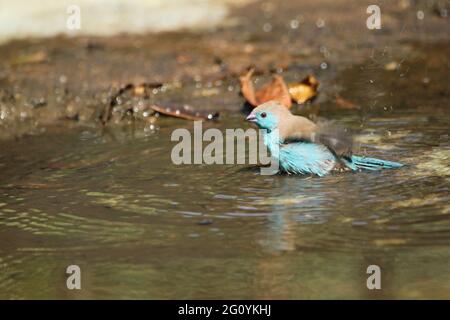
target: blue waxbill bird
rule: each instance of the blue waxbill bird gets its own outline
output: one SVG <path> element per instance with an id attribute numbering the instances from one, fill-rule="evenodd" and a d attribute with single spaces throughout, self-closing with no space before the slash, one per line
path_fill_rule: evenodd
<path id="1" fill-rule="evenodd" d="M 344 130 L 330 124 L 317 124 L 304 117 L 294 115 L 283 105 L 275 101 L 270 101 L 260 105 L 249 114 L 246 120 L 255 123 L 260 129 L 266 129 L 264 136 L 264 142 L 271 153 L 279 162 L 279 171 L 294 174 L 314 174 L 322 177 L 335 169 L 343 169 L 352 171 L 389 169 L 403 167 L 401 163 L 353 155 L 352 151 L 353 141 L 351 136 Z"/>

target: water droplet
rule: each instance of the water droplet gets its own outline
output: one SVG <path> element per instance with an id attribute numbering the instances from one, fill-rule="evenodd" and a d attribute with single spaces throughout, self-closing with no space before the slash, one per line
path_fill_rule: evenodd
<path id="1" fill-rule="evenodd" d="M 424 19 L 424 12 L 422 10 L 418 10 L 416 14 L 417 18 L 417 19 L 422 20 Z"/>
<path id="2" fill-rule="evenodd" d="M 294 19 L 290 21 L 290 25 L 291 29 L 297 29 L 299 26 L 299 21 L 296 19 Z"/>
<path id="3" fill-rule="evenodd" d="M 269 23 L 265 23 L 263 26 L 263 31 L 266 32 L 271 32 L 272 30 L 272 25 Z"/>
<path id="4" fill-rule="evenodd" d="M 317 18 L 316 25 L 318 28 L 323 28 L 325 25 L 325 20 L 321 18 L 319 18 L 318 20 Z"/>
<path id="5" fill-rule="evenodd" d="M 430 82 L 430 78 L 426 77 L 425 76 L 422 80 L 422 83 L 425 84 L 429 84 Z"/>
<path id="6" fill-rule="evenodd" d="M 196 238 L 200 236 L 198 233 L 192 233 L 188 235 L 190 236 L 188 237 L 195 238 Z"/>

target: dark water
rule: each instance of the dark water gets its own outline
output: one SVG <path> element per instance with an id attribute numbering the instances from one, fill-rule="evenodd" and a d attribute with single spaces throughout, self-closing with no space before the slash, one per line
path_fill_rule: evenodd
<path id="1" fill-rule="evenodd" d="M 328 116 L 356 129 L 361 153 L 409 164 L 405 169 L 371 173 L 337 174 L 322 178 L 278 175 L 262 177 L 255 168 L 247 165 L 173 165 L 169 157 L 174 143 L 170 141 L 170 133 L 181 124 L 191 129 L 192 123 L 168 119 L 157 133 L 128 129 L 111 129 L 102 133 L 97 128 L 70 131 L 54 128 L 43 134 L 1 144 L 0 171 L 0 298 L 426 298 L 450 298 L 450 210 L 448 189 L 450 177 L 448 136 L 450 120 L 446 93 L 433 95 L 434 100 L 417 98 L 419 85 L 410 78 L 409 91 L 386 90 L 391 76 L 383 78 L 384 71 L 372 69 L 362 77 L 360 69 L 355 68 L 342 75 L 347 80 L 348 96 L 358 101 L 365 111 L 330 111 Z M 82 271 L 82 291 L 69 291 L 66 287 L 66 266 L 79 265 Z M 374 263 L 382 269 L 382 290 L 368 290 L 366 268 Z M 221 129 L 244 127 L 241 113 L 227 113 L 215 126 Z M 370 87 L 365 80 L 376 81 Z"/>

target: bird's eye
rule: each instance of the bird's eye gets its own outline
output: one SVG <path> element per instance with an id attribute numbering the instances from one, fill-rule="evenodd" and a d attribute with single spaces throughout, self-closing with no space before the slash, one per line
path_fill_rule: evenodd
<path id="1" fill-rule="evenodd" d="M 262 118 L 264 118 L 268 115 L 264 112 L 262 112 L 261 115 Z"/>

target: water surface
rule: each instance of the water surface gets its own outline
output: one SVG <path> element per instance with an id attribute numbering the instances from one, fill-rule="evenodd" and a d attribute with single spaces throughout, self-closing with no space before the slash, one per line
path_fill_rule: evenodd
<path id="1" fill-rule="evenodd" d="M 128 132 L 101 133 L 94 129 L 60 134 L 46 134 L 11 143 L 8 156 L 0 158 L 3 173 L 0 188 L 1 296 L 5 298 L 54 298 L 59 297 L 104 298 L 362 298 L 375 296 L 390 297 L 448 297 L 450 286 L 448 269 L 450 234 L 448 140 L 441 137 L 446 127 L 421 125 L 421 119 L 392 115 L 370 121 L 363 139 L 370 140 L 369 154 L 408 163 L 406 169 L 373 173 L 337 174 L 322 178 L 279 175 L 260 176 L 257 169 L 245 165 L 223 166 L 206 165 L 176 166 L 170 162 L 170 127 L 145 137 Z M 380 265 L 383 271 L 383 290 L 376 295 L 365 288 L 365 268 L 371 264 Z M 65 289 L 65 266 L 79 264 L 83 271 L 83 289 L 76 294 Z M 230 116 L 219 127 L 238 127 L 240 119 Z M 420 131 L 412 135 L 410 127 L 421 127 Z"/>
<path id="2" fill-rule="evenodd" d="M 420 72 L 406 78 L 401 71 L 387 76 L 385 71 L 368 64 L 348 70 L 343 75 L 346 91 L 342 94 L 362 105 L 362 110 L 329 110 L 326 115 L 354 129 L 360 144 L 359 153 L 406 163 L 408 167 L 390 171 L 335 174 L 323 178 L 281 175 L 261 176 L 257 168 L 249 165 L 174 165 L 169 158 L 174 142 L 169 141 L 171 132 L 180 125 L 192 130 L 192 123 L 168 119 L 160 120 L 160 131 L 111 127 L 104 131 L 94 128 L 71 130 L 55 127 L 39 135 L 1 142 L 0 170 L 0 298 L 254 298 L 258 299 L 343 298 L 450 298 L 450 210 L 448 189 L 450 176 L 448 139 L 450 119 L 447 106 L 446 73 L 428 73 L 431 89 L 423 89 Z M 66 266 L 78 264 L 82 271 L 82 291 L 69 291 L 66 287 Z M 221 121 L 209 124 L 220 129 L 246 127 L 243 113 L 223 113 Z M 368 290 L 366 268 L 374 263 L 382 269 L 382 290 Z"/>

